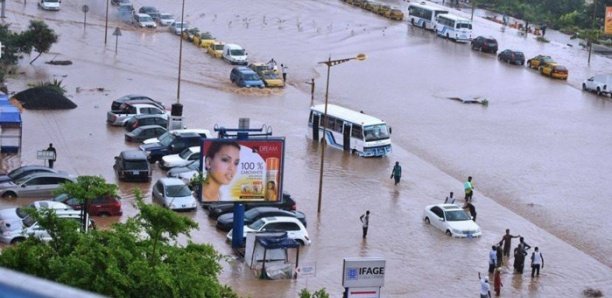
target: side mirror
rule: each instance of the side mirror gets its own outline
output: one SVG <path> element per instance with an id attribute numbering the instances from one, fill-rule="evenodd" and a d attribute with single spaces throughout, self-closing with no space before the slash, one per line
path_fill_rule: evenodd
<path id="1" fill-rule="evenodd" d="M 27 186 L 24 184 L 22 184 L 21 187 L 24 188 Z"/>
<path id="2" fill-rule="evenodd" d="M 389 127 L 389 134 L 392 134 L 392 127 Z"/>
<path id="3" fill-rule="evenodd" d="M 115 156 L 114 158 L 115 160 L 119 160 L 119 156 Z"/>
<path id="4" fill-rule="evenodd" d="M 444 218 L 439 218 L 439 221 L 443 221 L 441 222 L 445 221 Z"/>

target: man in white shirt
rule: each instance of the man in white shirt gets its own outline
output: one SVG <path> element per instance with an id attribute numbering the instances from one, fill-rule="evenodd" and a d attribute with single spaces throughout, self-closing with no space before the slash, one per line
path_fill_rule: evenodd
<path id="1" fill-rule="evenodd" d="M 481 275 L 479 271 L 478 275 L 478 279 L 479 277 L 481 287 L 480 292 L 480 297 L 483 298 L 491 298 L 490 287 L 488 277 L 481 278 Z"/>
<path id="2" fill-rule="evenodd" d="M 542 255 L 538 248 L 539 247 L 535 247 L 534 251 L 532 254 L 531 259 L 531 263 L 532 271 L 531 276 L 533 279 L 534 275 L 539 277 L 539 274 L 540 268 L 544 269 L 544 260 Z"/>

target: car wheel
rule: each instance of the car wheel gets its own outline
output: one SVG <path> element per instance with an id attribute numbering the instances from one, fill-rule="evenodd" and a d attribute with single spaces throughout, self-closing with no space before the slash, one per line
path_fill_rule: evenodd
<path id="1" fill-rule="evenodd" d="M 427 217 L 426 216 L 424 220 L 426 224 L 430 224 L 430 219 Z"/>
<path id="2" fill-rule="evenodd" d="M 296 242 L 300 244 L 302 246 L 306 245 L 305 244 L 302 240 L 298 239 L 296 239 Z"/>
<path id="3" fill-rule="evenodd" d="M 451 235 L 452 237 L 452 234 L 450 230 L 446 230 L 445 234 L 450 237 Z"/>
<path id="4" fill-rule="evenodd" d="M 585 91 L 586 91 L 586 86 L 583 82 L 582 86 L 582 90 Z"/>
<path id="5" fill-rule="evenodd" d="M 7 199 L 14 199 L 18 196 L 13 192 L 7 192 L 2 195 L 2 198 Z"/>
<path id="6" fill-rule="evenodd" d="M 25 241 L 25 238 L 19 237 L 17 238 L 12 239 L 10 243 L 13 244 L 15 244 Z"/>
<path id="7" fill-rule="evenodd" d="M 597 87 L 596 92 L 596 93 L 599 97 L 601 94 L 601 92 L 600 87 Z"/>

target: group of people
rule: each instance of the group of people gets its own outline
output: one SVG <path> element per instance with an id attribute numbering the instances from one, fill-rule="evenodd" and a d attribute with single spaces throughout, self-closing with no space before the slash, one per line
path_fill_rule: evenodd
<path id="1" fill-rule="evenodd" d="M 493 245 L 489 254 L 489 267 L 488 271 L 490 275 L 493 275 L 493 287 L 496 295 L 500 295 L 502 284 L 501 279 L 501 267 L 503 264 L 504 258 L 509 261 L 511 246 L 512 246 L 511 242 L 513 238 L 519 238 L 519 244 L 514 250 L 514 262 L 513 266 L 516 274 L 523 274 L 525 259 L 531 246 L 524 241 L 524 237 L 510 234 L 510 230 L 506 228 L 506 232 L 498 244 Z M 532 270 L 531 275 L 532 278 L 539 276 L 539 272 L 544 266 L 544 258 L 538 247 L 534 247 L 534 251 L 531 255 L 531 266 Z M 485 276 L 483 279 L 479 272 L 478 275 L 481 285 L 481 290 L 480 294 L 482 298 L 491 296 L 490 291 L 489 278 Z"/>
<path id="2" fill-rule="evenodd" d="M 272 70 L 275 72 L 279 72 L 279 69 L 277 65 L 277 63 L 272 57 L 267 63 L 268 69 Z M 286 65 L 282 64 L 280 66 L 280 71 L 282 74 L 283 82 L 286 82 L 287 76 L 288 67 Z"/>

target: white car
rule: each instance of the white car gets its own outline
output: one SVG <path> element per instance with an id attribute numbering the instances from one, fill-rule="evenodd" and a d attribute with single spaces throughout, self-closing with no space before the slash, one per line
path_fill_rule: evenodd
<path id="1" fill-rule="evenodd" d="M 160 16 L 158 21 L 161 26 L 168 26 L 175 22 L 175 19 L 173 15 L 169 13 L 160 13 Z"/>
<path id="2" fill-rule="evenodd" d="M 33 208 L 37 210 L 48 209 L 54 209 L 58 214 L 58 211 L 67 210 L 71 211 L 74 209 L 68 205 L 63 203 L 50 200 L 44 200 L 42 201 L 36 201 L 32 203 L 27 206 L 29 208 Z M 28 215 L 24 207 L 19 207 L 15 208 L 9 208 L 0 210 L 0 220 L 20 220 L 28 216 Z"/>
<path id="3" fill-rule="evenodd" d="M 481 237 L 481 231 L 479 226 L 475 223 L 467 212 L 457 205 L 453 204 L 437 204 L 435 205 L 430 205 L 425 208 L 423 215 L 423 219 L 425 223 L 430 224 L 444 232 L 446 235 L 454 237 Z"/>
<path id="4" fill-rule="evenodd" d="M 163 156 L 160 165 L 161 169 L 167 169 L 175 167 L 186 166 L 192 161 L 200 159 L 200 146 L 195 146 L 184 149 L 180 154 L 174 154 Z"/>
<path id="5" fill-rule="evenodd" d="M 170 113 L 154 104 L 143 104 L 141 103 L 137 104 L 131 103 L 133 104 L 125 104 L 124 108 L 123 110 L 107 111 L 107 124 L 114 126 L 125 126 L 126 122 L 136 115 L 146 114 L 147 115 L 160 115 L 166 119 L 169 119 Z"/>
<path id="6" fill-rule="evenodd" d="M 586 91 L 590 91 L 595 93 L 598 95 L 602 95 L 609 94 L 612 98 L 612 74 L 605 74 L 603 75 L 596 75 L 584 81 L 582 85 L 582 90 Z"/>
<path id="7" fill-rule="evenodd" d="M 45 10 L 54 11 L 59 11 L 61 6 L 61 1 L 59 0 L 39 0 L 38 5 L 41 9 Z"/>
<path id="8" fill-rule="evenodd" d="M 172 134 L 177 133 L 185 133 L 192 132 L 196 133 L 200 135 L 204 138 L 207 138 L 211 136 L 211 134 L 209 130 L 205 129 L 179 129 L 177 130 L 172 130 L 165 133 L 158 138 L 153 138 L 147 139 L 142 142 L 144 144 L 150 144 L 162 142 L 163 139 L 166 138 L 171 137 Z"/>
<path id="9" fill-rule="evenodd" d="M 181 32 L 189 29 L 189 23 L 185 22 L 175 21 L 169 25 L 169 31 L 175 34 L 176 35 L 180 35 L 183 33 Z"/>
<path id="10" fill-rule="evenodd" d="M 306 229 L 300 220 L 294 217 L 275 216 L 273 217 L 266 217 L 258 220 L 249 225 L 245 225 L 243 229 L 244 240 L 246 240 L 247 233 L 252 232 L 286 231 L 289 238 L 293 239 L 302 245 L 308 245 L 312 244 Z M 231 243 L 233 237 L 232 236 L 233 230 L 230 230 L 225 238 Z"/>
<path id="11" fill-rule="evenodd" d="M 147 14 L 141 13 L 136 13 L 132 22 L 142 28 L 156 28 L 157 26 L 155 22 L 151 16 Z"/>
<path id="12" fill-rule="evenodd" d="M 0 242 L 8 244 L 14 244 L 23 241 L 29 236 L 33 236 L 43 241 L 49 241 L 52 239 L 49 233 L 39 225 L 37 221 L 32 217 L 29 216 L 22 219 L 16 220 L 4 220 L 0 221 Z M 77 222 L 81 222 L 81 212 L 77 210 L 68 211 L 56 212 L 57 217 L 61 219 L 69 219 Z M 89 225 L 90 228 L 95 228 L 94 222 L 90 218 Z"/>
<path id="13" fill-rule="evenodd" d="M 185 183 L 179 179 L 175 178 L 160 178 L 153 187 L 152 193 L 153 201 L 156 202 L 165 207 L 172 210 L 195 210 L 197 206 L 196 200 L 191 191 Z"/>

